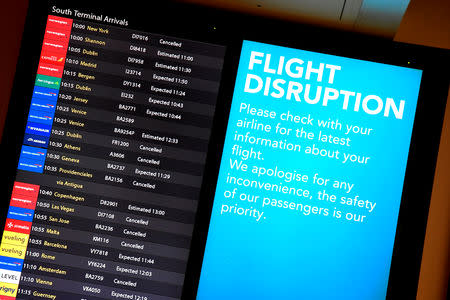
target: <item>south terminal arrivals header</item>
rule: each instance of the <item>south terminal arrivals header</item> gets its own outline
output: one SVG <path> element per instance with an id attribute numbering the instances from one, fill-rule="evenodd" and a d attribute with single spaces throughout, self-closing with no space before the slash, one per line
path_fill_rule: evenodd
<path id="1" fill-rule="evenodd" d="M 117 25 L 128 26 L 128 20 L 124 19 L 118 19 L 114 17 L 99 15 L 95 14 L 91 12 L 88 13 L 79 11 L 80 10 L 72 9 L 62 9 L 55 6 L 53 6 L 51 12 L 63 15 L 69 16 L 73 16 L 77 18 L 87 19 L 90 20 L 104 22 Z"/>

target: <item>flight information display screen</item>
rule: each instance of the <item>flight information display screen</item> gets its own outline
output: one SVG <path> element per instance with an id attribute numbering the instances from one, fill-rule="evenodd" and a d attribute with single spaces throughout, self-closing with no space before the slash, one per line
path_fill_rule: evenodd
<path id="1" fill-rule="evenodd" d="M 180 298 L 189 250 L 222 69 L 225 47 L 201 42 L 129 29 L 127 20 L 75 10 L 53 7 L 47 19 L 33 93 L 29 95 L 31 102 L 19 162 L 0 248 L 0 299 L 104 299 L 167 300 Z"/>
<path id="2" fill-rule="evenodd" d="M 244 41 L 241 54 L 210 223 L 197 296 L 196 300 L 221 299 L 386 299 L 386 294 L 412 130 L 422 76 L 421 70 L 390 65 L 250 41 Z"/>

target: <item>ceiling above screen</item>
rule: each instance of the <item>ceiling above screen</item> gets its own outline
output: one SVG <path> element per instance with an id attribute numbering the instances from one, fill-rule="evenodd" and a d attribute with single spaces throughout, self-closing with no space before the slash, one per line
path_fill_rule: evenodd
<path id="1" fill-rule="evenodd" d="M 350 30 L 389 37 L 393 37 L 405 12 L 410 0 L 179 0 L 182 2 L 188 2 L 228 9 L 241 11 L 248 13 L 280 18 L 298 22 L 315 24 L 330 27 Z"/>

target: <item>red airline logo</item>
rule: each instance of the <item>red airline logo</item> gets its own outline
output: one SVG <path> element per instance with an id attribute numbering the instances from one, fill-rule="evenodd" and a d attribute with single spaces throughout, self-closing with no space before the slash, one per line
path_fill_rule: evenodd
<path id="1" fill-rule="evenodd" d="M 13 189 L 13 195 L 16 194 L 26 196 L 28 197 L 37 199 L 39 192 L 40 186 L 38 185 L 29 184 L 15 181 Z"/>
<path id="2" fill-rule="evenodd" d="M 53 53 L 46 51 L 45 53 L 44 50 L 41 54 L 40 61 L 40 63 L 44 63 L 51 64 L 59 66 L 63 66 L 65 61 L 65 56 L 59 55 L 57 53 Z"/>
<path id="3" fill-rule="evenodd" d="M 72 19 L 64 18 L 56 16 L 49 16 L 47 22 L 47 29 L 58 30 L 56 31 L 65 32 L 70 32 L 71 30 L 73 20 Z"/>
<path id="4" fill-rule="evenodd" d="M 56 41 L 44 40 L 42 48 L 42 53 L 47 52 L 52 52 L 57 53 L 61 55 L 65 55 L 67 51 L 67 47 L 68 43 L 62 43 L 58 41 Z"/>
<path id="5" fill-rule="evenodd" d="M 12 193 L 10 205 L 12 206 L 30 209 L 34 210 L 35 208 L 39 192 L 39 186 L 25 183 L 15 182 Z"/>
<path id="6" fill-rule="evenodd" d="M 45 32 L 44 39 L 46 40 L 50 40 L 63 42 L 67 42 L 69 41 L 69 37 L 70 31 L 63 31 L 55 29 L 49 28 L 47 28 Z"/>
<path id="7" fill-rule="evenodd" d="M 43 75 L 56 77 L 61 78 L 63 73 L 63 66 L 54 65 L 52 64 L 48 64 L 41 62 L 40 63 L 38 67 L 38 74 Z"/>
<path id="8" fill-rule="evenodd" d="M 12 206 L 30 209 L 34 210 L 36 205 L 37 199 L 26 198 L 26 197 L 19 195 L 14 196 L 14 194 L 11 198 L 11 200 L 10 205 Z"/>
<path id="9" fill-rule="evenodd" d="M 5 225 L 5 230 L 8 231 L 17 232 L 19 233 L 30 234 L 31 230 L 31 226 L 33 224 L 30 222 L 12 219 L 7 219 Z"/>

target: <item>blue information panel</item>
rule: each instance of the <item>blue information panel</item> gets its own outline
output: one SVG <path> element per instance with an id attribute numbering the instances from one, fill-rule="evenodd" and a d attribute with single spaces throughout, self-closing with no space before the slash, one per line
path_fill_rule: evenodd
<path id="1" fill-rule="evenodd" d="M 385 299 L 402 190 L 422 71 L 413 69 L 246 41 L 243 45 L 223 153 L 197 298 L 198 300 L 215 299 Z"/>

